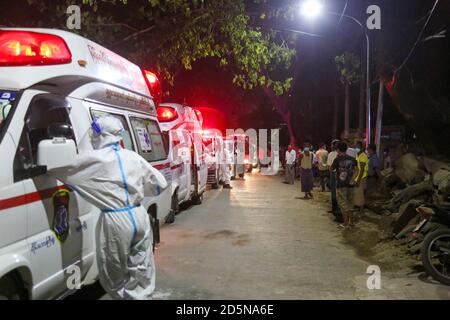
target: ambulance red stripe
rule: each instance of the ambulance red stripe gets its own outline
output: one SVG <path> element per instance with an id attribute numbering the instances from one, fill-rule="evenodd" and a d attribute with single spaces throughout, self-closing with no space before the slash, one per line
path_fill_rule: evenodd
<path id="1" fill-rule="evenodd" d="M 178 164 L 173 166 L 171 166 L 171 170 L 174 170 L 179 168 L 182 167 L 183 163 Z"/>
<path id="2" fill-rule="evenodd" d="M 158 170 L 162 170 L 165 169 L 170 168 L 170 163 L 164 163 L 166 164 L 153 165 L 154 168 Z"/>
<path id="3" fill-rule="evenodd" d="M 66 186 L 59 186 L 26 194 L 6 199 L 0 200 L 0 210 L 4 210 L 20 206 L 29 204 L 35 202 L 44 200 L 52 197 L 54 193 L 60 190 L 66 189 L 72 192 L 72 190 Z"/>

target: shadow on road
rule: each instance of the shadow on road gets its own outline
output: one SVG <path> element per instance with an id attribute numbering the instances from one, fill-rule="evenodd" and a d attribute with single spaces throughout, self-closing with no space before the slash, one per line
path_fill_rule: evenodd
<path id="1" fill-rule="evenodd" d="M 102 298 L 106 293 L 101 286 L 99 282 L 97 282 L 94 284 L 89 286 L 83 287 L 83 288 L 67 298 L 65 299 L 68 300 L 98 300 Z"/>

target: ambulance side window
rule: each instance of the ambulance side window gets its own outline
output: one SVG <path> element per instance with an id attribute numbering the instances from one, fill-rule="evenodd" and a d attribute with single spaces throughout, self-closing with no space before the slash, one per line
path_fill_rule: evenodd
<path id="1" fill-rule="evenodd" d="M 50 125 L 62 123 L 71 125 L 69 114 L 69 105 L 65 98 L 57 95 L 44 95 L 35 96 L 29 107 L 25 121 L 26 128 L 33 158 L 33 164 L 37 165 L 37 151 L 38 145 L 42 140 L 51 139 L 49 132 Z M 65 138 L 74 139 L 73 131 L 71 135 Z"/>
<path id="2" fill-rule="evenodd" d="M 139 153 L 142 157 L 148 161 L 159 161 L 167 159 L 167 155 L 166 144 L 163 137 L 158 124 L 156 121 L 144 118 L 130 117 L 131 123 L 134 130 L 136 139 L 138 143 L 138 149 Z"/>
<path id="3" fill-rule="evenodd" d="M 71 123 L 69 115 L 69 105 L 65 98 L 60 96 L 49 94 L 41 94 L 33 98 L 28 109 L 25 119 L 25 126 L 20 139 L 18 148 L 16 152 L 14 163 L 14 180 L 18 181 L 30 178 L 30 171 L 32 167 L 37 165 L 37 158 L 38 144 L 43 140 L 52 139 L 51 133 L 56 133 L 55 129 L 61 124 L 67 124 L 71 129 Z M 74 139 L 73 131 L 69 130 L 64 133 L 64 137 L 70 139 Z"/>
<path id="4" fill-rule="evenodd" d="M 14 182 L 22 181 L 29 178 L 29 169 L 33 166 L 33 162 L 30 143 L 27 135 L 25 131 L 24 131 L 21 136 L 16 154 L 14 160 L 13 169 L 14 167 Z"/>
<path id="5" fill-rule="evenodd" d="M 109 113 L 109 112 L 92 109 L 91 110 L 91 114 L 94 119 L 97 118 L 101 118 L 105 116 L 111 116 L 117 118 L 122 124 L 124 128 L 124 130 L 122 134 L 123 141 L 125 149 L 133 151 L 134 149 L 130 130 L 125 117 L 124 115 Z"/>

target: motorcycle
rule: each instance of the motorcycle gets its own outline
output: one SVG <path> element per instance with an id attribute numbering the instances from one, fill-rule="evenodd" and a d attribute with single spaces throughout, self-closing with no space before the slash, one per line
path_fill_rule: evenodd
<path id="1" fill-rule="evenodd" d="M 416 209 L 422 219 L 413 232 L 413 236 L 422 233 L 426 233 L 421 246 L 421 259 L 426 273 L 436 280 L 446 285 L 450 285 L 450 205 L 424 205 Z"/>

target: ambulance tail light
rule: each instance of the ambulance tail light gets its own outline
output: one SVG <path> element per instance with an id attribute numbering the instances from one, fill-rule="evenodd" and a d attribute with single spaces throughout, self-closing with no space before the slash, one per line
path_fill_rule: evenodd
<path id="1" fill-rule="evenodd" d="M 65 41 L 60 37 L 55 35 L 24 31 L 6 31 L 0 31 L 0 66 L 35 66 L 52 65 L 69 64 L 72 60 L 72 55 Z"/>
<path id="2" fill-rule="evenodd" d="M 170 122 L 178 118 L 178 114 L 176 110 L 174 108 L 170 107 L 158 107 L 157 110 L 158 118 L 159 122 Z"/>
<path id="3" fill-rule="evenodd" d="M 143 74 L 148 87 L 156 105 L 158 107 L 159 105 L 162 101 L 162 94 L 163 96 L 162 87 L 160 81 L 157 76 L 153 73 L 149 71 L 145 70 L 143 70 Z"/>

